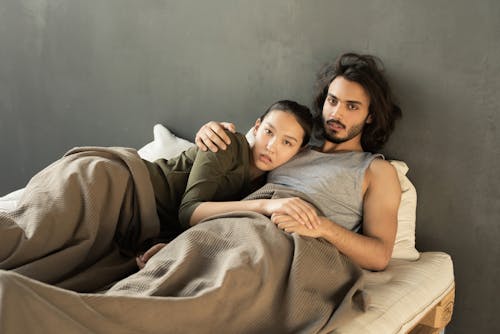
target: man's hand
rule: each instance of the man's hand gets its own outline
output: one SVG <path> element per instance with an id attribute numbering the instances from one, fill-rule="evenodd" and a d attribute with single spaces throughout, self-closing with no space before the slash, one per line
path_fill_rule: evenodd
<path id="1" fill-rule="evenodd" d="M 279 228 L 284 231 L 290 233 L 296 233 L 302 236 L 312 237 L 315 238 L 319 238 L 323 236 L 323 228 L 325 225 L 324 223 L 318 226 L 318 228 L 312 229 L 307 228 L 307 227 L 296 220 L 292 217 L 288 215 L 284 214 L 273 214 L 271 217 L 271 221 Z"/>
<path id="2" fill-rule="evenodd" d="M 321 223 L 314 206 L 298 197 L 291 197 L 293 198 L 273 199 L 265 200 L 265 213 L 270 216 L 279 214 L 288 216 L 302 225 L 305 225 L 307 229 L 316 229 Z"/>
<path id="3" fill-rule="evenodd" d="M 144 268 L 145 265 L 149 259 L 157 253 L 164 247 L 168 244 L 164 243 L 158 243 L 153 246 L 147 251 L 143 254 L 139 256 L 136 257 L 136 262 L 139 268 L 140 269 Z"/>
<path id="4" fill-rule="evenodd" d="M 203 151 L 207 151 L 207 149 L 213 152 L 217 152 L 219 148 L 225 150 L 231 142 L 224 130 L 227 130 L 234 133 L 236 131 L 234 123 L 223 122 L 219 122 L 211 121 L 201 127 L 196 134 L 195 141 L 196 145 Z"/>

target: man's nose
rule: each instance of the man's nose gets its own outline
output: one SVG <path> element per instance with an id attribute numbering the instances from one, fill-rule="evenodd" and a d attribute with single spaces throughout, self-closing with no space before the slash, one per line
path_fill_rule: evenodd
<path id="1" fill-rule="evenodd" d="M 343 114 L 344 112 L 343 107 L 341 103 L 338 103 L 338 104 L 332 107 L 330 114 L 334 119 L 342 119 Z"/>

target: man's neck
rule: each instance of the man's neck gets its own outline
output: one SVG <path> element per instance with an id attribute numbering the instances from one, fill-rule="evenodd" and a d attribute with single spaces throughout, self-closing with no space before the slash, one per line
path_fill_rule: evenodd
<path id="1" fill-rule="evenodd" d="M 363 150 L 360 142 L 358 141 L 349 141 L 337 144 L 326 140 L 323 145 L 321 149 L 321 152 L 326 153 L 331 153 L 352 152 L 363 152 Z"/>

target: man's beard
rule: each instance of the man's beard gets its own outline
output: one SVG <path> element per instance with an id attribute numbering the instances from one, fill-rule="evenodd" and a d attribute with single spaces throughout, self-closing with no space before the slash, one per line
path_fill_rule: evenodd
<path id="1" fill-rule="evenodd" d="M 340 144 L 348 141 L 352 139 L 358 135 L 362 132 L 364 127 L 364 123 L 357 124 L 352 127 L 347 131 L 347 135 L 344 137 L 339 137 L 336 132 L 328 127 L 328 124 L 333 123 L 337 124 L 341 126 L 345 129 L 345 125 L 340 122 L 335 120 L 331 120 L 325 121 L 323 117 L 323 135 L 324 139 L 331 142 L 336 144 Z"/>

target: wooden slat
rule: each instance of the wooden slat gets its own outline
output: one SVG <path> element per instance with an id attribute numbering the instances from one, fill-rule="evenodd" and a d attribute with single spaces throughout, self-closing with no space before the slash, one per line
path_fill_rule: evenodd
<path id="1" fill-rule="evenodd" d="M 438 304 L 429 311 L 414 328 L 409 331 L 408 334 L 432 334 L 439 333 L 451 320 L 453 311 L 455 295 L 455 287 L 453 287 L 451 291 L 438 302 Z"/>

